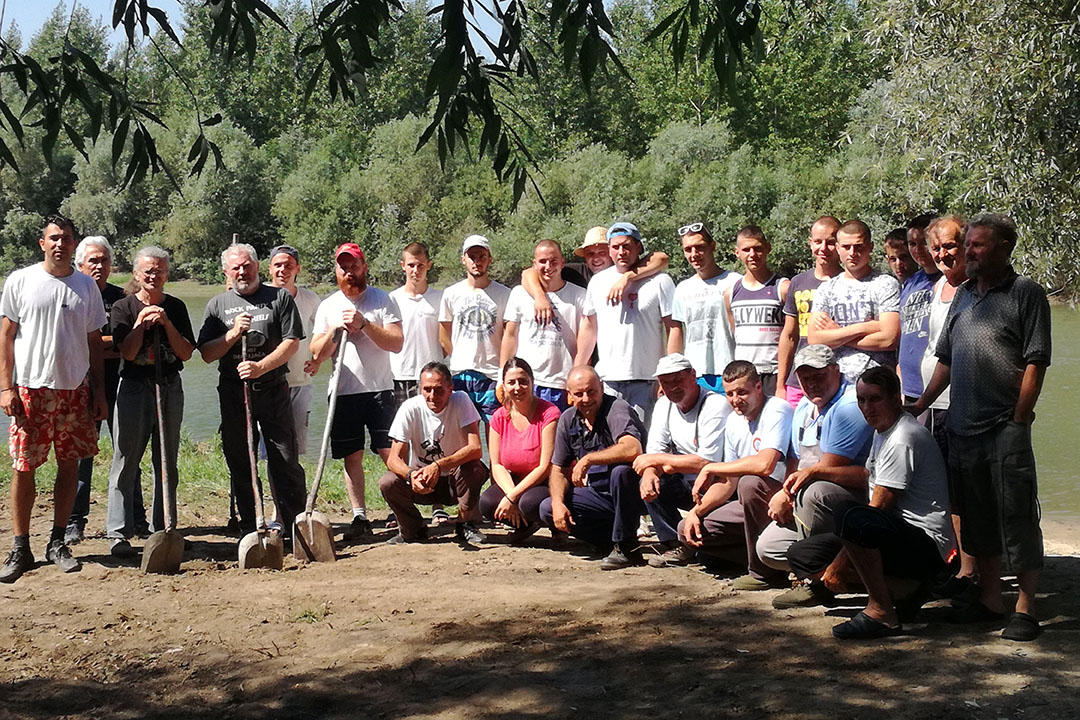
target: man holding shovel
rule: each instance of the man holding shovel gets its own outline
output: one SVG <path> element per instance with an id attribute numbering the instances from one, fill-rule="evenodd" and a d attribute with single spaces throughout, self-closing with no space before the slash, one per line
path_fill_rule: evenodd
<path id="1" fill-rule="evenodd" d="M 329 382 L 337 385 L 339 394 L 331 432 L 331 448 L 333 458 L 344 458 L 346 484 L 353 510 L 353 519 L 345 535 L 345 540 L 356 540 L 371 533 L 371 524 L 366 515 L 364 473 L 362 463 L 366 424 L 372 451 L 379 454 L 385 464 L 391 445 L 389 433 L 395 410 L 394 385 L 389 353 L 401 351 L 403 342 L 401 319 L 396 305 L 387 292 L 367 285 L 367 265 L 363 251 L 356 243 L 344 243 L 335 250 L 335 276 L 339 290 L 320 304 L 315 317 L 311 350 L 315 364 L 323 363 L 337 348 L 336 329 L 345 328 L 347 342 L 340 370 Z"/>
<path id="2" fill-rule="evenodd" d="M 187 308 L 183 301 L 163 292 L 169 273 L 169 254 L 159 247 L 150 246 L 138 250 L 133 259 L 133 273 L 140 289 L 115 303 L 112 312 L 112 335 L 123 359 L 117 395 L 113 460 L 109 478 L 106 529 L 113 557 L 129 557 L 136 554 L 128 540 L 134 533 L 135 498 L 139 492 L 139 465 L 151 436 L 159 443 L 159 432 L 164 434 L 164 473 L 158 472 L 154 476 L 167 480 L 169 496 L 174 498 L 178 474 L 177 460 L 184 401 L 180 370 L 194 352 L 194 337 Z M 170 503 L 171 518 L 164 517 L 161 485 L 155 484 L 151 518 L 154 532 L 175 525 L 175 503 Z M 159 377 L 164 428 L 158 427 L 155 386 Z M 163 460 L 154 452 L 155 466 Z"/>
<path id="3" fill-rule="evenodd" d="M 244 383 L 248 385 L 250 397 L 250 423 L 256 423 L 266 442 L 268 474 L 277 504 L 277 517 L 289 521 L 303 511 L 305 504 L 305 476 L 299 460 L 288 385 L 285 378 L 287 361 L 295 353 L 304 334 L 300 315 L 288 290 L 260 283 L 258 259 L 254 248 L 246 244 L 233 244 L 222 253 L 223 271 L 232 288 L 210 299 L 205 310 L 197 346 L 205 362 L 219 361 L 219 391 L 222 443 L 240 518 L 241 531 L 246 534 L 256 530 L 255 501 L 247 433 L 249 421 L 245 414 Z M 292 528 L 278 524 L 272 528 L 286 535 Z M 245 344 L 248 357 L 242 357 Z"/>

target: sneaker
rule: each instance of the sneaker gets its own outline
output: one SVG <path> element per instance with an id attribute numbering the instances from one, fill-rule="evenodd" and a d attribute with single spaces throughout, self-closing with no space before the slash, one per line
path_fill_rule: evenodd
<path id="1" fill-rule="evenodd" d="M 641 552 L 637 549 L 629 551 L 624 551 L 620 546 L 615 546 L 611 551 L 601 562 L 600 566 L 602 570 L 607 571 L 619 570 L 635 566 L 639 566 L 645 564 Z"/>
<path id="2" fill-rule="evenodd" d="M 460 542 L 470 545 L 478 545 L 488 542 L 486 537 L 473 523 L 467 522 L 457 524 L 455 531 L 455 539 Z"/>
<path id="3" fill-rule="evenodd" d="M 676 546 L 671 548 L 659 555 L 653 555 L 648 560 L 648 565 L 655 568 L 676 567 L 680 567 L 687 566 L 695 560 L 696 552 L 692 547 L 680 543 Z"/>
<path id="4" fill-rule="evenodd" d="M 35 561 L 33 556 L 29 548 L 23 547 L 14 547 L 10 553 L 6 562 L 0 570 L 0 582 L 5 583 L 13 583 L 17 580 L 27 571 L 34 567 Z"/>
<path id="5" fill-rule="evenodd" d="M 807 584 L 801 584 L 773 598 L 772 605 L 775 609 L 807 608 L 832 605 L 836 596 L 822 584 L 815 581 Z"/>
<path id="6" fill-rule="evenodd" d="M 137 555 L 136 551 L 131 545 L 129 541 L 125 539 L 116 539 L 111 542 L 110 553 L 113 557 L 126 559 L 131 558 Z"/>
<path id="7" fill-rule="evenodd" d="M 353 517 L 350 525 L 344 532 L 342 538 L 347 541 L 354 541 L 373 534 L 373 528 L 371 522 L 365 517 Z"/>
<path id="8" fill-rule="evenodd" d="M 146 521 L 134 523 L 134 536 L 142 539 L 147 539 L 152 533 L 149 525 Z"/>
<path id="9" fill-rule="evenodd" d="M 761 591 L 773 588 L 772 584 L 765 580 L 757 578 L 748 574 L 739 577 L 733 580 L 732 585 L 733 589 L 741 591 Z"/>
<path id="10" fill-rule="evenodd" d="M 385 529 L 395 529 L 399 527 L 395 512 L 390 512 L 387 517 L 384 525 Z"/>
<path id="11" fill-rule="evenodd" d="M 68 524 L 65 532 L 64 541 L 69 546 L 77 544 L 81 542 L 85 539 L 84 530 L 81 524 L 77 522 L 73 522 Z"/>
<path id="12" fill-rule="evenodd" d="M 69 547 L 60 540 L 50 542 L 47 547 L 46 556 L 46 560 L 56 565 L 62 572 L 67 573 L 75 572 L 81 569 L 81 564 L 72 554 Z"/>
<path id="13" fill-rule="evenodd" d="M 642 539 L 652 535 L 652 530 L 646 517 L 642 517 L 639 522 L 639 526 L 637 530 L 637 538 Z"/>

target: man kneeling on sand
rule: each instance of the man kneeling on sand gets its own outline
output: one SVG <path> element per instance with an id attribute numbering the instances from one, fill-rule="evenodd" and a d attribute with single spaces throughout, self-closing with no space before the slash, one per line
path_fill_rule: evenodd
<path id="1" fill-rule="evenodd" d="M 405 401 L 397 412 L 389 432 L 392 444 L 387 462 L 388 471 L 380 480 L 379 486 L 383 496 L 399 522 L 399 533 L 387 542 L 394 545 L 426 540 L 428 527 L 415 504 L 458 505 L 457 540 L 463 544 L 475 545 L 487 541 L 475 524 L 480 520 L 479 503 L 480 491 L 489 474 L 488 468 L 480 460 L 482 453 L 478 424 L 481 417 L 465 392 L 453 391 L 450 371 L 442 362 L 430 362 L 422 368 L 419 377 L 420 395 Z"/>

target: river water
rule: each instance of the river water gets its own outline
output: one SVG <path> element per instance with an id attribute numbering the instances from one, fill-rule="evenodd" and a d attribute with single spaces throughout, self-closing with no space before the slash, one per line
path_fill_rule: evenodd
<path id="1" fill-rule="evenodd" d="M 1074 491 L 1077 473 L 1080 468 L 1080 442 L 1073 433 L 1080 393 L 1080 312 L 1056 306 L 1053 310 L 1053 359 L 1037 409 L 1037 419 L 1033 431 L 1040 483 L 1040 496 L 1044 514 L 1063 520 L 1080 521 L 1080 496 Z M 216 365 L 204 364 L 196 353 L 184 370 L 185 404 L 185 427 L 194 439 L 205 439 L 217 432 L 219 417 L 216 389 L 217 377 Z M 317 456 L 326 410 L 325 396 L 330 364 L 326 362 L 316 380 L 308 446 L 309 455 Z M 206 302 L 220 287 L 192 286 L 185 283 L 173 289 L 187 303 L 196 335 Z"/>

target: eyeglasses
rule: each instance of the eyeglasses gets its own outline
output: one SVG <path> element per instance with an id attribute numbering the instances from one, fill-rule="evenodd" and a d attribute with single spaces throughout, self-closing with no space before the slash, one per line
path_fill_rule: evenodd
<path id="1" fill-rule="evenodd" d="M 711 239 L 711 234 L 704 222 L 695 222 L 678 228 L 677 233 L 680 238 L 691 233 L 700 233 Z"/>

